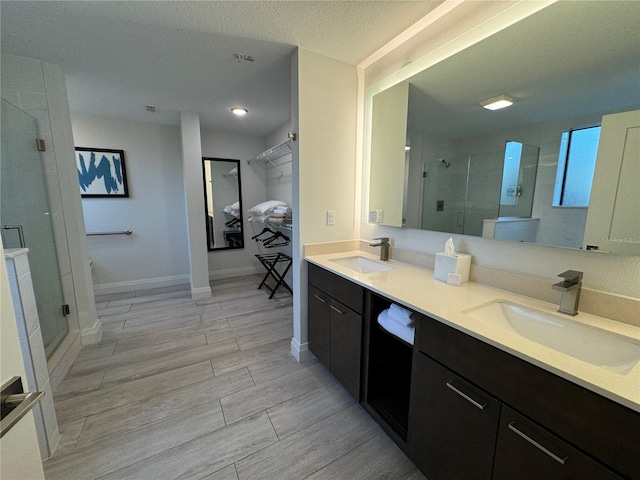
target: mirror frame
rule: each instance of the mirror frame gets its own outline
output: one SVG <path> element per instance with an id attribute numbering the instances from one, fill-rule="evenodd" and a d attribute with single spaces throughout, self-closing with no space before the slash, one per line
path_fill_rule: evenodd
<path id="1" fill-rule="evenodd" d="M 236 159 L 229 159 L 209 157 L 202 157 L 203 175 L 204 197 L 205 225 L 207 240 L 207 250 L 212 251 L 235 250 L 244 249 L 244 222 L 242 204 L 241 169 L 241 161 Z M 216 161 L 225 162 L 234 164 L 237 171 L 237 183 L 239 208 L 240 234 L 240 245 L 232 245 L 220 247 L 215 247 L 213 241 L 213 235 L 212 228 L 209 221 L 208 211 L 208 205 L 209 195 L 213 195 L 212 186 L 208 185 L 206 171 L 206 162 L 214 162 Z M 230 170 L 233 170 L 233 166 Z"/>

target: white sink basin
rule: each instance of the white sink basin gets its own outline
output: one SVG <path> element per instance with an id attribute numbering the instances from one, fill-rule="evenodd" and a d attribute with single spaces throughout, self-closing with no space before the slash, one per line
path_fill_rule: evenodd
<path id="1" fill-rule="evenodd" d="M 548 313 L 504 300 L 496 300 L 462 312 L 476 319 L 512 332 L 520 336 L 596 366 L 621 374 L 627 374 L 640 360 L 640 340 L 607 331 L 578 322 L 570 318 Z"/>
<path id="2" fill-rule="evenodd" d="M 371 273 L 385 271 L 393 269 L 394 267 L 384 263 L 360 256 L 353 256 L 349 257 L 339 258 L 329 260 L 333 262 L 357 272 L 366 274 Z"/>

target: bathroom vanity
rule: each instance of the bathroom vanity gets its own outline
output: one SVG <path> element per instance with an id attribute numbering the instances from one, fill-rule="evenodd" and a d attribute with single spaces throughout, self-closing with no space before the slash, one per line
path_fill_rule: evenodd
<path id="1" fill-rule="evenodd" d="M 337 254 L 309 256 L 309 348 L 405 452 L 428 479 L 640 479 L 640 365 L 640 329 L 586 314 L 578 316 L 588 334 L 615 335 L 613 341 L 629 341 L 629 356 L 599 357 L 591 362 L 605 364 L 605 368 L 590 363 L 574 351 L 563 352 L 535 342 L 496 323 L 486 322 L 481 315 L 500 316 L 494 308 L 515 305 L 553 319 L 552 305 L 470 282 L 457 288 L 434 280 L 430 271 L 397 262 L 377 262 L 373 256 L 359 251 Z M 376 319 L 392 302 L 412 310 L 416 329 L 413 346 L 381 328 Z"/>

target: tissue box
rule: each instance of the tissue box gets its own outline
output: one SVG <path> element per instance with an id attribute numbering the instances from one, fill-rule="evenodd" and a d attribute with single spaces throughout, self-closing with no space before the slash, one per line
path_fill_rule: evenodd
<path id="1" fill-rule="evenodd" d="M 471 255 L 467 254 L 459 253 L 454 256 L 448 255 L 444 253 L 436 253 L 434 272 L 434 278 L 441 281 L 446 282 L 449 273 L 459 274 L 461 277 L 460 283 L 468 282 L 471 263 Z"/>

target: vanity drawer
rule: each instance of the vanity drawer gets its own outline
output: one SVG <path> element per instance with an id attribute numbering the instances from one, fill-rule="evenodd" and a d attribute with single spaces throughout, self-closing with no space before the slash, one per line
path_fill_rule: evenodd
<path id="1" fill-rule="evenodd" d="M 359 314 L 363 314 L 363 309 L 364 289 L 360 286 L 311 263 L 308 263 L 308 282 L 323 292 L 332 297 L 352 310 Z"/>
<path id="2" fill-rule="evenodd" d="M 482 388 L 499 399 L 611 468 L 629 478 L 640 479 L 640 464 L 638 453 L 640 442 L 640 414 L 606 398 L 439 322 L 428 318 L 422 318 L 416 325 L 416 348 Z"/>

